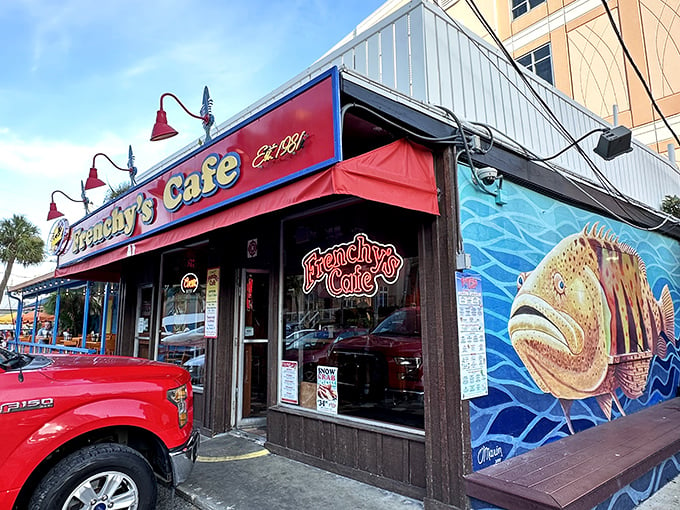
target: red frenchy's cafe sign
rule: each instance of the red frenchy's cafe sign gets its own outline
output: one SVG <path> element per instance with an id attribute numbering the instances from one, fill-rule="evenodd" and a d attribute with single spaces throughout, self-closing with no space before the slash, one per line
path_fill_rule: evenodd
<path id="1" fill-rule="evenodd" d="M 343 297 L 358 296 L 372 297 L 377 293 L 380 279 L 387 284 L 392 284 L 397 281 L 404 262 L 402 257 L 396 252 L 395 246 L 389 244 L 385 245 L 371 240 L 363 232 L 355 235 L 353 242 L 336 245 L 322 252 L 317 248 L 305 255 L 302 261 L 304 275 L 303 292 L 307 294 L 311 292 L 317 284 L 324 283 L 327 291 L 332 297 Z"/>
<path id="2" fill-rule="evenodd" d="M 74 225 L 67 234 L 68 242 L 63 244 L 59 253 L 59 267 L 67 266 L 121 245 L 129 247 L 127 255 L 134 255 L 134 241 L 145 238 L 176 225 L 250 198 L 337 163 L 339 156 L 339 94 L 337 69 L 332 69 L 239 125 L 217 137 L 207 146 L 174 163 L 158 175 L 134 188 L 131 192 L 104 206 Z"/>

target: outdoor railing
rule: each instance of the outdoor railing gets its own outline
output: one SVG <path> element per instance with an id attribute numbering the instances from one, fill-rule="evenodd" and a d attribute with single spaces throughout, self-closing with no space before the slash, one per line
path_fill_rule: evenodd
<path id="1" fill-rule="evenodd" d="M 18 352 L 35 354 L 40 353 L 79 354 L 98 354 L 98 349 L 67 346 L 59 344 L 48 344 L 35 342 L 17 341 L 11 341 L 8 345 L 8 349 Z"/>

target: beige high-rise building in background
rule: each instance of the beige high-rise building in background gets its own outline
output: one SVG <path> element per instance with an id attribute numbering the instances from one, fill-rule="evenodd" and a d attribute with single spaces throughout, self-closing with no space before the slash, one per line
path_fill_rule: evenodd
<path id="1" fill-rule="evenodd" d="M 601 0 L 475 0 L 476 5 L 516 60 L 598 115 L 613 123 L 617 122 L 630 128 L 637 139 L 659 153 L 669 157 L 669 143 L 678 149 L 676 141 L 659 116 L 635 71 L 628 62 Z M 675 133 L 680 135 L 680 0 L 608 0 L 608 5 L 628 50 L 650 89 L 654 99 Z M 490 37 L 464 0 L 439 0 L 439 4 L 451 16 L 488 41 Z"/>

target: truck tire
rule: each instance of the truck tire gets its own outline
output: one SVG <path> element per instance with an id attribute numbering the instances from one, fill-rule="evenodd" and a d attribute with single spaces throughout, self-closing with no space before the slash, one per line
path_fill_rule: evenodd
<path id="1" fill-rule="evenodd" d="M 105 443 L 88 446 L 71 454 L 60 461 L 49 471 L 39 484 L 31 498 L 29 506 L 30 510 L 45 510 L 80 509 L 107 510 L 112 499 L 116 504 L 111 507 L 124 509 L 151 510 L 156 509 L 157 485 L 154 473 L 150 465 L 142 455 L 130 447 L 113 443 Z"/>

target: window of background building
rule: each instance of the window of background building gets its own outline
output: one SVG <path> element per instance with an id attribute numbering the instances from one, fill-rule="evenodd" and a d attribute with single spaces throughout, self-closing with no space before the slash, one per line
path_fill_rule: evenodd
<path id="1" fill-rule="evenodd" d="M 296 361 L 298 406 L 329 413 L 317 399 L 325 391 L 319 373 L 328 367 L 337 374 L 337 407 L 329 412 L 423 429 L 423 376 L 416 224 L 406 215 L 394 210 L 371 205 L 356 205 L 284 223 L 284 320 L 285 336 L 282 340 L 282 363 Z M 333 296 L 327 281 L 331 276 L 332 270 L 324 277 L 317 273 L 316 283 L 309 289 L 309 280 L 305 282 L 302 260 L 315 249 L 322 256 L 356 243 L 357 234 L 363 234 L 369 243 L 385 246 L 391 245 L 404 262 L 401 269 L 390 284 L 379 277 L 372 296 L 348 295 Z M 375 266 L 353 262 L 338 267 L 337 275 L 358 274 L 375 270 Z M 281 384 L 281 401 L 286 402 L 285 385 Z M 326 269 L 334 264 L 328 261 Z"/>
<path id="2" fill-rule="evenodd" d="M 188 248 L 163 254 L 163 277 L 159 343 L 156 360 L 180 365 L 191 374 L 193 387 L 199 391 L 203 389 L 204 380 L 205 354 L 206 343 L 204 326 L 205 322 L 205 301 L 207 270 L 204 254 L 200 248 Z M 194 277 L 189 275 L 195 275 L 197 285 L 188 284 Z"/>
<path id="3" fill-rule="evenodd" d="M 548 82 L 552 85 L 553 83 L 553 74 L 551 52 L 550 43 L 548 43 L 517 59 L 517 62 Z"/>
<path id="4" fill-rule="evenodd" d="M 531 9 L 545 2 L 547 0 L 512 0 L 512 11 L 513 19 L 518 17 L 527 12 Z"/>

